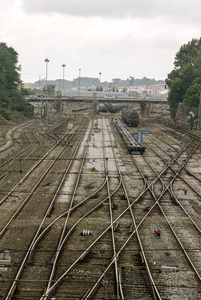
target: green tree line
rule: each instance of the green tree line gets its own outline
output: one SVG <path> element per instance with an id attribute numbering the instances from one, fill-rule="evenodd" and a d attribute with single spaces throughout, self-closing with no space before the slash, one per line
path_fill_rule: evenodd
<path id="1" fill-rule="evenodd" d="M 186 44 L 182 45 L 179 50 L 176 54 L 174 64 L 174 68 L 167 77 L 166 83 L 169 88 L 168 100 L 170 107 L 170 113 L 172 118 L 174 119 L 176 114 L 177 109 L 180 102 L 182 102 L 185 104 L 186 112 L 190 110 L 194 111 L 196 117 L 197 117 L 201 90 L 201 38 L 199 39 L 194 39 Z"/>
<path id="2" fill-rule="evenodd" d="M 13 47 L 9 47 L 4 43 L 0 43 L 0 115 L 6 119 L 10 119 L 10 117 L 13 111 L 21 111 L 24 106 L 25 101 L 24 98 L 25 90 L 22 89 L 22 83 L 20 77 L 20 67 L 18 61 L 18 54 Z"/>

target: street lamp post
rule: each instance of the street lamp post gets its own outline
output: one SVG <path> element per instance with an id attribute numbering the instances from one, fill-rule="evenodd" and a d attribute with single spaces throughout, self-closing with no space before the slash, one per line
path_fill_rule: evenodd
<path id="1" fill-rule="evenodd" d="M 64 64 L 62 65 L 63 69 L 63 92 L 64 90 L 64 81 L 65 69 L 66 65 Z"/>
<path id="2" fill-rule="evenodd" d="M 148 95 L 148 78 L 146 78 L 146 98 Z"/>
<path id="3" fill-rule="evenodd" d="M 100 72 L 99 71 L 99 76 L 100 86 L 101 88 L 101 77 L 102 73 Z"/>
<path id="4" fill-rule="evenodd" d="M 81 73 L 81 69 L 79 69 L 79 94 L 80 92 L 80 79 Z"/>
<path id="5" fill-rule="evenodd" d="M 48 64 L 50 60 L 47 58 L 44 60 L 46 63 L 46 99 L 47 97 L 47 80 L 48 68 Z"/>
<path id="6" fill-rule="evenodd" d="M 131 92 L 132 80 L 132 76 L 129 76 L 130 80 L 131 80 L 130 85 L 130 90 Z"/>

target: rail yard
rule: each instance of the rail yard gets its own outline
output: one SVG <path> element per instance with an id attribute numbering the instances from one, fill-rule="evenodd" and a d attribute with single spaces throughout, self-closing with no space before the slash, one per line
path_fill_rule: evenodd
<path id="1" fill-rule="evenodd" d="M 201 299 L 201 139 L 187 132 L 183 132 L 167 127 L 147 118 L 140 119 L 138 126 L 129 128 L 129 134 L 135 138 L 138 129 L 145 132 L 149 130 L 151 134 L 143 136 L 143 152 L 128 151 L 126 143 L 115 126 L 116 115 L 102 113 L 94 117 L 91 112 L 83 111 L 73 112 L 69 109 L 60 113 L 49 115 L 43 123 L 37 117 L 17 126 L 1 131 L 0 142 L 0 180 L 1 184 L 0 207 L 0 299 L 29 300 L 118 299 L 130 300 L 135 299 L 146 300 L 151 299 L 174 300 Z"/>

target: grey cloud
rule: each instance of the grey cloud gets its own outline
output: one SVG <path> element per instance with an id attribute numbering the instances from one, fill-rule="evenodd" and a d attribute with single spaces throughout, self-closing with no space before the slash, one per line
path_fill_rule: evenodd
<path id="1" fill-rule="evenodd" d="M 136 18 L 150 18 L 160 16 L 165 16 L 176 17 L 177 15 L 177 20 L 182 19 L 188 20 L 200 18 L 199 13 L 201 8 L 201 4 L 200 0 L 192 0 L 190 3 L 189 0 L 171 0 L 167 1 L 161 0 L 151 0 L 153 1 L 145 0 L 95 0 L 48 0 L 44 1 L 38 0 L 24 0 L 24 10 L 30 13 L 51 13 L 55 12 L 68 15 L 88 17 L 98 16 L 107 18 L 112 17 L 123 18 L 127 17 Z"/>

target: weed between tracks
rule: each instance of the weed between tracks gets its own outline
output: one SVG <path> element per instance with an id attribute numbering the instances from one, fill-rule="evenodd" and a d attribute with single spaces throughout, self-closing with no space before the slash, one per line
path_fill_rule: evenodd
<path id="1" fill-rule="evenodd" d="M 85 190 L 90 190 L 94 188 L 96 183 L 97 182 L 91 182 L 87 183 L 84 187 Z"/>
<path id="2" fill-rule="evenodd" d="M 92 224 L 88 224 L 87 227 L 88 230 L 92 230 L 97 228 L 97 224 L 95 223 L 90 223 Z"/>
<path id="3" fill-rule="evenodd" d="M 103 217 L 102 213 L 98 212 L 95 212 L 91 214 L 91 218 L 102 218 Z"/>

